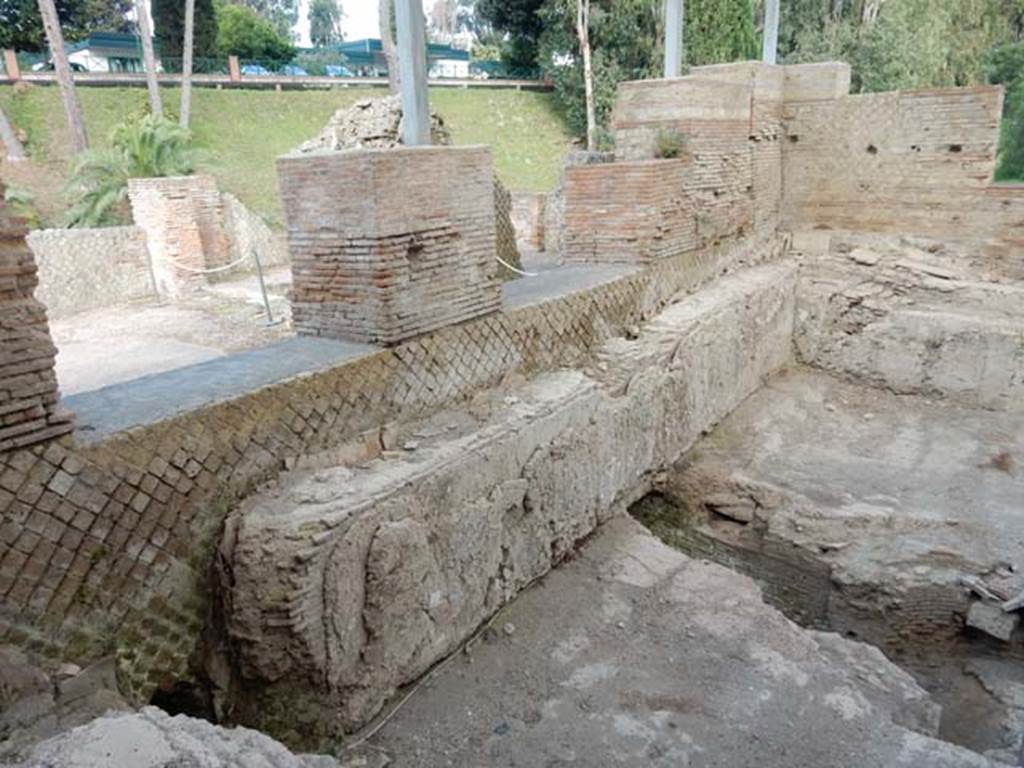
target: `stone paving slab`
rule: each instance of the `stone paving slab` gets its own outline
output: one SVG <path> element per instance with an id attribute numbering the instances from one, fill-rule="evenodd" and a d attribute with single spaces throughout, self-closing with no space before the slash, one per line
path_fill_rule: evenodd
<path id="1" fill-rule="evenodd" d="M 392 766 L 531 766 L 672 766 L 738 768 L 994 768 L 985 757 L 933 738 L 938 713 L 925 691 L 874 648 L 833 635 L 801 629 L 765 604 L 753 581 L 707 561 L 693 560 L 663 545 L 632 520 L 619 517 L 605 526 L 574 559 L 509 605 L 480 641 L 436 674 L 363 746 L 341 756 L 343 765 L 360 765 L 359 748 L 368 756 L 386 754 Z"/>
<path id="2" fill-rule="evenodd" d="M 292 337 L 264 347 L 221 357 L 213 360 L 71 396 L 64 400 L 64 404 L 76 413 L 80 439 L 88 443 L 132 426 L 159 421 L 191 409 L 234 396 L 298 375 L 319 370 L 377 352 L 377 347 L 335 340 L 306 337 Z"/>

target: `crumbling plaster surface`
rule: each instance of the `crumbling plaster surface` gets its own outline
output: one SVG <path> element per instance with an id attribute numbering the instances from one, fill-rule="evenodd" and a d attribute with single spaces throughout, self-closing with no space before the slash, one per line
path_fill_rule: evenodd
<path id="1" fill-rule="evenodd" d="M 1018 463 L 1024 452 L 1024 415 L 973 409 L 841 382 L 820 372 L 797 370 L 778 377 L 741 405 L 692 451 L 666 479 L 661 490 L 680 502 L 691 523 L 738 550 L 799 564 L 819 563 L 823 568 L 806 568 L 802 587 L 794 582 L 787 597 L 808 623 L 856 631 L 859 636 L 891 650 L 956 640 L 972 597 L 961 581 L 991 578 L 1003 564 L 1024 563 L 1024 534 L 1018 521 L 1024 486 Z"/>
<path id="2" fill-rule="evenodd" d="M 969 406 L 1018 411 L 1024 408 L 1024 287 L 1014 282 L 998 282 L 953 245 L 881 235 L 818 234 L 795 238 L 796 246 L 805 250 L 801 272 L 795 341 L 800 359 L 812 365 L 901 393 L 917 393 L 946 398 Z"/>
<path id="3" fill-rule="evenodd" d="M 24 762 L 15 764 L 12 768 L 133 768 L 201 768 L 333 768 L 339 764 L 329 756 L 293 754 L 284 746 L 260 733 L 245 728 L 225 729 L 200 720 L 181 715 L 173 717 L 154 707 L 146 707 L 136 713 L 111 713 L 40 743 L 29 754 Z"/>
<path id="4" fill-rule="evenodd" d="M 292 741 L 304 742 L 365 723 L 398 687 L 417 678 L 469 636 L 477 626 L 517 592 L 571 553 L 578 542 L 643 491 L 648 474 L 673 462 L 693 441 L 760 386 L 762 378 L 790 361 L 795 272 L 784 263 L 741 271 L 669 306 L 630 341 L 614 340 L 589 373 L 569 371 L 541 376 L 517 389 L 469 423 L 443 415 L 424 427 L 418 440 L 363 466 L 337 467 L 285 478 L 279 487 L 250 500 L 229 519 L 223 545 L 227 630 L 241 675 L 233 702 L 236 717 Z"/>
<path id="5" fill-rule="evenodd" d="M 387 754 L 392 765 L 585 766 L 672 766 L 754 768 L 809 766 L 816 768 L 994 768 L 995 764 L 976 754 L 933 738 L 938 714 L 926 693 L 875 649 L 832 635 L 802 630 L 766 604 L 753 581 L 707 561 L 693 560 L 661 544 L 633 521 L 619 517 L 606 524 L 572 562 L 559 569 L 504 610 L 482 640 L 455 659 L 404 705 L 371 741 L 369 755 Z"/>

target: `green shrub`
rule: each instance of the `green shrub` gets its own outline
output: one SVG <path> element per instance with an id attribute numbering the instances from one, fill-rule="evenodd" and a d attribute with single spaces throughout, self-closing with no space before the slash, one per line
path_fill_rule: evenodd
<path id="1" fill-rule="evenodd" d="M 685 136 L 677 130 L 671 129 L 660 129 L 656 135 L 654 152 L 656 158 L 665 159 L 672 159 L 685 157 L 687 149 L 687 140 Z"/>
<path id="2" fill-rule="evenodd" d="M 120 124 L 113 132 L 111 150 L 84 153 L 75 163 L 68 186 L 73 203 L 68 215 L 68 225 L 85 227 L 107 225 L 118 222 L 127 194 L 127 179 L 187 175 L 195 169 L 195 154 L 191 146 L 191 134 L 186 130 L 166 119 L 147 116 Z"/>
<path id="3" fill-rule="evenodd" d="M 1017 181 L 1024 180 L 1024 43 L 1015 43 L 996 48 L 990 54 L 986 62 L 986 73 L 988 81 L 995 84 L 1002 84 L 1006 88 L 996 179 L 1002 181 Z"/>

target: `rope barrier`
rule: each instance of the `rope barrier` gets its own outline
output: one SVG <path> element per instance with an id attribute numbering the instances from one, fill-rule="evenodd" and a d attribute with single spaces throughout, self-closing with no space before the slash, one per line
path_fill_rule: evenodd
<path id="1" fill-rule="evenodd" d="M 197 274 L 211 274 L 226 271 L 235 267 L 245 261 L 249 257 L 244 255 L 237 260 L 227 265 L 215 268 L 205 269 L 192 267 L 181 263 L 175 259 L 167 256 L 167 260 L 176 267 L 185 271 Z"/>
<path id="2" fill-rule="evenodd" d="M 540 273 L 532 272 L 527 272 L 513 266 L 504 261 L 500 256 L 495 255 L 495 257 L 500 264 L 511 271 L 525 277 L 535 277 L 540 276 Z"/>

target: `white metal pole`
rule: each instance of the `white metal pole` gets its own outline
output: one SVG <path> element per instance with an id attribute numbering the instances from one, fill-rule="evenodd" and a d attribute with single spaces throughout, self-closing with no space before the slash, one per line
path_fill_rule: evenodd
<path id="1" fill-rule="evenodd" d="M 762 61 L 765 63 L 770 64 L 776 64 L 779 22 L 779 0 L 766 0 L 765 7 Z"/>
<path id="2" fill-rule="evenodd" d="M 408 146 L 427 145 L 431 144 L 429 107 L 427 89 L 425 20 L 421 0 L 395 0 L 395 7 L 400 77 L 400 92 L 403 111 L 403 143 Z"/>
<path id="3" fill-rule="evenodd" d="M 684 0 L 665 0 L 665 45 L 664 78 L 680 77 L 682 71 L 683 51 Z"/>

